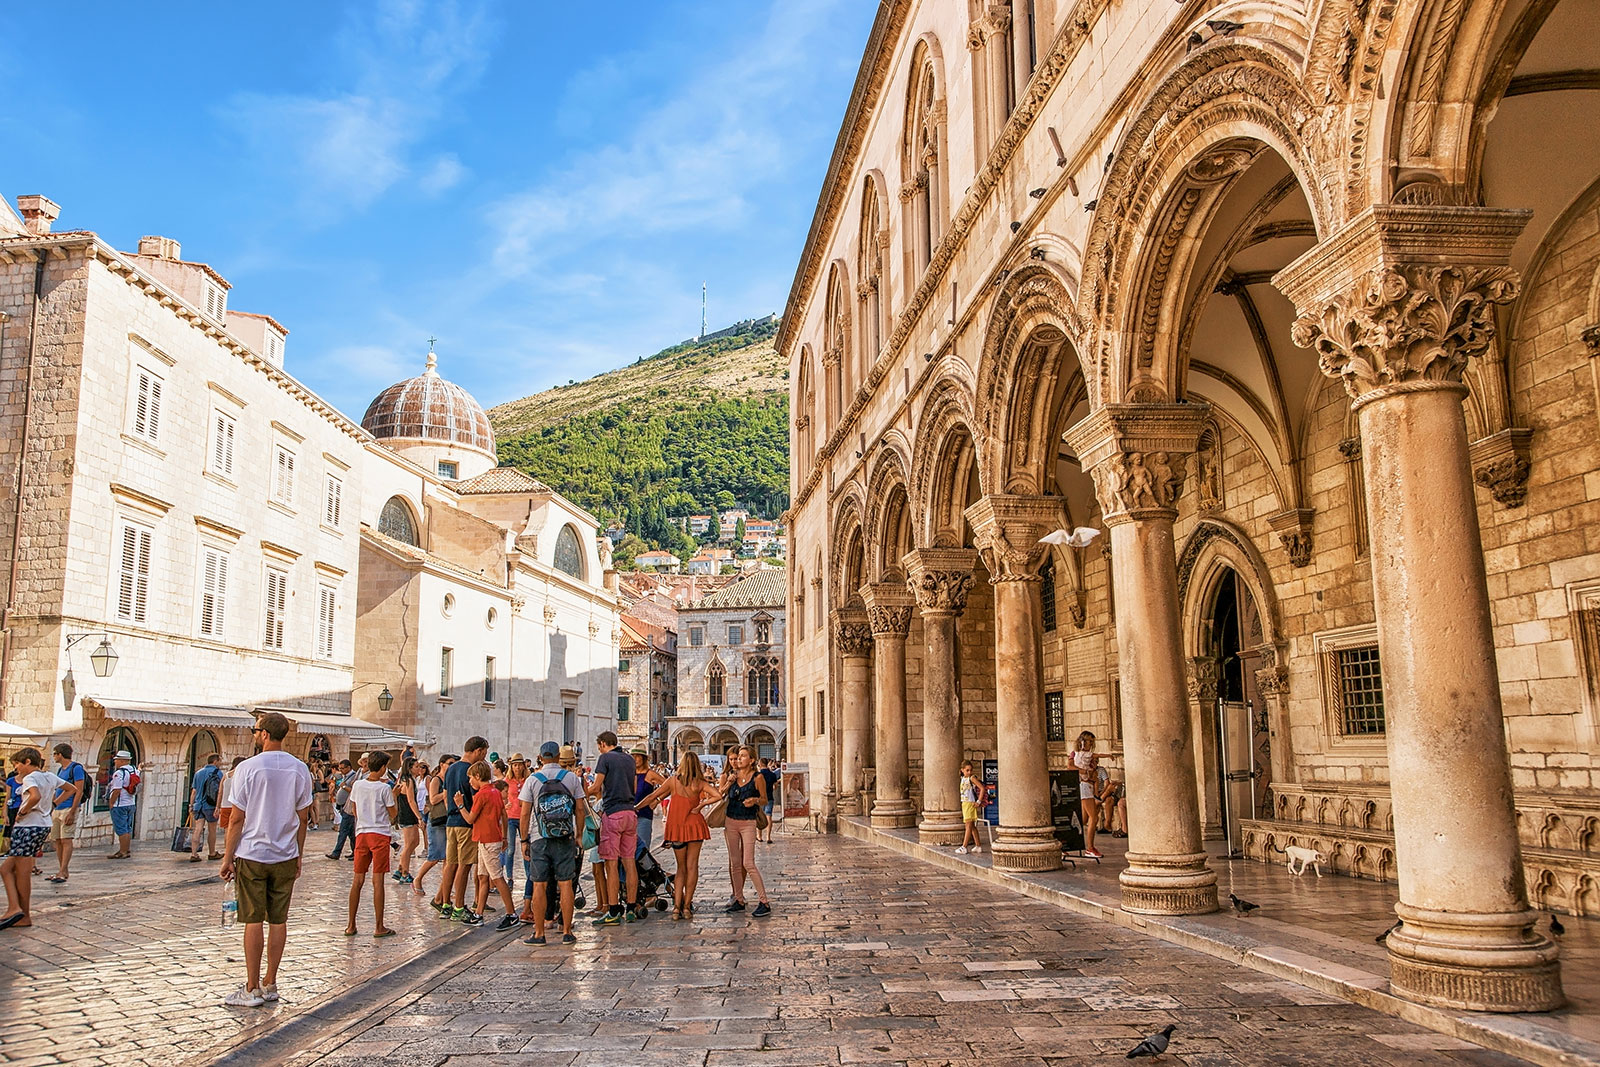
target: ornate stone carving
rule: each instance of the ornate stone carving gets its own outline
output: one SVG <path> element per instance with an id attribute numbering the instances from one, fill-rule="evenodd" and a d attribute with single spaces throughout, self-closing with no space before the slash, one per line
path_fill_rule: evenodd
<path id="1" fill-rule="evenodd" d="M 557 616 L 557 610 L 553 605 L 546 603 L 543 608 L 543 617 L 546 625 L 553 625 Z"/>
<path id="2" fill-rule="evenodd" d="M 1203 515 L 1223 510 L 1225 506 L 1223 487 L 1223 471 L 1221 438 L 1216 425 L 1209 425 L 1199 438 L 1193 460 L 1198 511 Z"/>
<path id="3" fill-rule="evenodd" d="M 1093 470 L 1097 498 L 1103 513 L 1108 516 L 1119 513 L 1133 514 L 1153 510 L 1174 510 L 1184 484 L 1184 469 L 1179 455 L 1163 451 L 1147 453 L 1133 451 L 1114 454 Z"/>
<path id="4" fill-rule="evenodd" d="M 856 612 L 846 613 L 836 611 L 833 622 L 834 641 L 841 654 L 846 657 L 865 657 L 871 654 L 873 643 L 872 631 L 864 613 Z"/>
<path id="5" fill-rule="evenodd" d="M 1531 464 L 1529 458 L 1532 430 L 1527 428 L 1511 428 L 1472 443 L 1470 447 L 1470 455 L 1475 483 L 1488 489 L 1495 501 L 1506 507 L 1522 507 L 1526 500 L 1528 478 Z"/>
<path id="6" fill-rule="evenodd" d="M 1314 509 L 1298 508 L 1286 510 L 1268 517 L 1268 526 L 1279 535 L 1280 542 L 1288 554 L 1292 566 L 1299 568 L 1309 565 L 1314 545 L 1312 523 Z"/>
<path id="7" fill-rule="evenodd" d="M 1600 357 L 1600 325 L 1595 325 L 1584 330 L 1581 336 L 1588 349 L 1590 358 Z"/>
<path id="8" fill-rule="evenodd" d="M 959 615 L 964 611 L 974 574 L 972 570 L 977 553 L 969 549 L 915 549 L 901 558 L 908 574 L 907 585 L 924 615 L 938 613 Z"/>
<path id="9" fill-rule="evenodd" d="M 1272 666 L 1259 669 L 1254 673 L 1258 689 L 1263 696 L 1275 696 L 1287 690 L 1287 670 L 1280 666 Z"/>
<path id="10" fill-rule="evenodd" d="M 1215 702 L 1218 693 L 1219 677 L 1218 663 L 1214 658 L 1206 656 L 1199 656 L 1190 658 L 1187 674 L 1187 687 L 1190 698 L 1203 706 L 1208 706 Z"/>
<path id="11" fill-rule="evenodd" d="M 902 581 L 885 581 L 861 587 L 861 594 L 866 603 L 867 619 L 874 638 L 906 636 L 909 632 L 914 605 L 911 593 Z"/>
<path id="12" fill-rule="evenodd" d="M 1336 447 L 1341 454 L 1346 460 L 1353 461 L 1360 458 L 1362 451 L 1361 442 L 1359 436 L 1353 436 L 1339 441 Z"/>
<path id="13" fill-rule="evenodd" d="M 1493 305 L 1511 303 L 1521 288 L 1511 268 L 1419 266 L 1373 270 L 1350 291 L 1329 301 L 1316 313 L 1300 315 L 1290 332 L 1295 345 L 1315 351 L 1324 374 L 1342 379 L 1351 397 L 1358 397 L 1391 384 L 1420 380 L 1460 382 L 1468 359 L 1486 352 L 1494 334 Z"/>
<path id="14" fill-rule="evenodd" d="M 1183 488 L 1189 454 L 1194 451 L 1210 409 L 1203 403 L 1184 404 L 1106 405 L 1070 429 L 1066 436 L 1093 477 L 1102 515 L 1108 525 L 1145 518 L 1173 518 Z"/>
<path id="15" fill-rule="evenodd" d="M 979 552 L 991 576 L 992 585 L 1008 581 L 1043 582 L 1041 571 L 1049 546 L 1038 543 L 1041 536 L 1065 526 L 1062 501 L 1058 498 L 1004 494 L 992 494 L 982 498 L 964 512 L 974 530 Z"/>

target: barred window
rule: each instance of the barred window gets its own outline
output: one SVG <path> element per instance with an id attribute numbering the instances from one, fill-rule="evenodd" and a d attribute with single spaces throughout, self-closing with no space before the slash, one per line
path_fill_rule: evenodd
<path id="1" fill-rule="evenodd" d="M 1055 570 L 1053 560 L 1047 560 L 1041 571 L 1042 579 L 1041 599 L 1042 603 L 1042 623 L 1044 632 L 1054 632 L 1057 627 L 1057 616 Z"/>
<path id="2" fill-rule="evenodd" d="M 1385 713 L 1378 646 L 1373 645 L 1330 650 L 1329 674 L 1333 683 L 1331 688 L 1335 703 L 1335 716 L 1343 736 L 1371 736 L 1385 734 Z"/>
<path id="3" fill-rule="evenodd" d="M 1066 738 L 1066 731 L 1064 718 L 1064 698 L 1062 692 L 1057 691 L 1045 693 L 1045 707 L 1047 727 L 1047 741 L 1054 742 L 1064 742 Z"/>

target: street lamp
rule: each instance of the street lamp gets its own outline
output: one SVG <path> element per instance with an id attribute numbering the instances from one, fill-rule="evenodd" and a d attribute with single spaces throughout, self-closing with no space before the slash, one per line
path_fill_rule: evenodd
<path id="1" fill-rule="evenodd" d="M 69 652 L 78 642 L 91 637 L 99 636 L 103 639 L 90 656 L 94 673 L 97 677 L 104 678 L 111 676 L 120 657 L 110 642 L 108 633 L 101 631 L 72 634 L 68 634 L 66 648 Z"/>
<path id="2" fill-rule="evenodd" d="M 377 698 L 377 702 L 380 710 L 386 712 L 391 708 L 394 701 L 393 694 L 385 684 Z"/>

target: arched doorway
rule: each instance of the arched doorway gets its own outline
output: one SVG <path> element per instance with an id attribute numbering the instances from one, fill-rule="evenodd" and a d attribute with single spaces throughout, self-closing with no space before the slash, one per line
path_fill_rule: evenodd
<path id="1" fill-rule="evenodd" d="M 708 750 L 711 754 L 725 756 L 729 750 L 740 744 L 738 736 L 732 729 L 724 727 L 714 732 L 709 743 Z"/>
<path id="2" fill-rule="evenodd" d="M 214 733 L 208 730 L 198 730 L 191 739 L 187 749 L 186 766 L 186 775 L 179 785 L 180 812 L 179 817 L 180 825 L 188 822 L 190 812 L 191 785 L 197 772 L 206 765 L 207 758 L 214 753 L 220 753 L 220 746 Z"/>
<path id="3" fill-rule="evenodd" d="M 1267 715 L 1256 683 L 1256 671 L 1262 666 L 1263 622 L 1255 597 L 1239 572 L 1224 564 L 1215 573 L 1203 622 L 1204 645 L 1196 668 L 1202 698 L 1210 697 L 1207 721 L 1211 735 L 1206 771 L 1208 792 L 1215 791 L 1222 827 L 1231 853 L 1241 848 L 1240 819 L 1254 819 L 1262 808 L 1264 790 L 1270 781 L 1271 749 Z"/>
<path id="4" fill-rule="evenodd" d="M 777 758 L 777 748 L 775 739 L 771 731 L 759 727 L 748 731 L 746 743 L 754 747 L 759 758 Z"/>
<path id="5" fill-rule="evenodd" d="M 135 766 L 143 767 L 143 752 L 139 737 L 135 731 L 126 726 L 113 726 L 107 732 L 96 757 L 94 808 L 96 812 L 110 811 L 108 789 L 115 753 L 120 750 L 128 751 L 132 757 L 131 763 Z"/>

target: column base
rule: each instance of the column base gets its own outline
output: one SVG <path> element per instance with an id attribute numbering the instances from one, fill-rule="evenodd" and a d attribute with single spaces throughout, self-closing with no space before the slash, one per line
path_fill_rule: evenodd
<path id="1" fill-rule="evenodd" d="M 840 793 L 837 800 L 837 810 L 840 815 L 856 817 L 863 814 L 860 793 Z"/>
<path id="2" fill-rule="evenodd" d="M 923 812 L 918 827 L 920 843 L 928 845 L 953 845 L 961 843 L 965 833 L 965 826 L 959 811 L 938 811 L 928 810 Z"/>
<path id="3" fill-rule="evenodd" d="M 1551 1011 L 1564 1004 L 1556 945 L 1539 933 L 1535 925 L 1540 914 L 1534 911 L 1482 914 L 1430 911 L 1400 903 L 1395 907 L 1404 924 L 1390 935 L 1391 988 L 1398 996 L 1424 1004 L 1451 1009 L 1503 1013 Z"/>
<path id="4" fill-rule="evenodd" d="M 1129 865 L 1119 876 L 1122 910 L 1134 914 L 1175 915 L 1207 914 L 1218 910 L 1216 875 L 1206 864 L 1206 854 L 1159 855 L 1128 853 L 1127 858 Z"/>
<path id="5" fill-rule="evenodd" d="M 1060 843 L 1054 834 L 1053 826 L 1031 827 L 1002 826 L 995 829 L 992 851 L 992 866 L 996 869 L 1019 871 L 1044 871 L 1061 869 L 1063 863 Z"/>
<path id="6" fill-rule="evenodd" d="M 915 804 L 908 798 L 889 798 L 875 800 L 872 806 L 870 818 L 872 827 L 880 829 L 915 827 L 917 818 Z"/>

